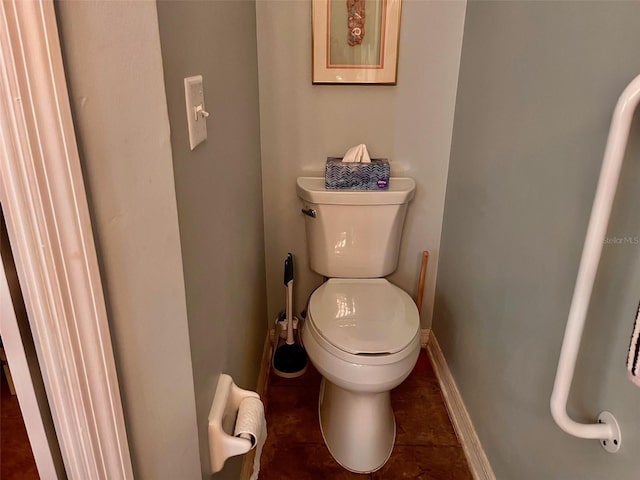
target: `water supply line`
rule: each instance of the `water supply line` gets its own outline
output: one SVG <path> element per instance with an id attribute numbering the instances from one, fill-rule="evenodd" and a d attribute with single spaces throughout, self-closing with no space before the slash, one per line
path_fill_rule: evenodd
<path id="1" fill-rule="evenodd" d="M 621 432 L 615 417 L 609 412 L 601 412 L 596 423 L 579 423 L 570 418 L 567 412 L 567 402 L 592 292 L 608 225 L 634 113 L 640 100 L 640 75 L 625 88 L 616 105 L 608 137 L 601 170 L 586 236 L 562 346 L 550 404 L 553 418 L 561 429 L 574 436 L 586 439 L 598 439 L 606 451 L 613 453 L 617 452 L 621 445 Z"/>

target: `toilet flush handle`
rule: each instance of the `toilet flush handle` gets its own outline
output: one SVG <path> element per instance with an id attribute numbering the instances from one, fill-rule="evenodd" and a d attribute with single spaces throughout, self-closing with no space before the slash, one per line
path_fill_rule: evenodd
<path id="1" fill-rule="evenodd" d="M 316 218 L 317 215 L 315 210 L 313 209 L 308 208 L 306 208 L 301 209 L 302 213 L 310 217 L 315 218 Z"/>

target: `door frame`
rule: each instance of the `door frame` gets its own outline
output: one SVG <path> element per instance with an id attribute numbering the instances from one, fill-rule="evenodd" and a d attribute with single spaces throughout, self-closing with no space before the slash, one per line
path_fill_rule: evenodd
<path id="1" fill-rule="evenodd" d="M 15 281 L 15 270 L 10 270 L 11 254 L 0 247 L 0 333 L 7 358 L 11 359 L 11 375 L 15 391 L 19 399 L 19 405 L 32 454 L 35 461 L 38 473 L 41 478 L 58 478 L 65 474 L 62 460 L 50 415 L 47 400 L 42 389 L 42 379 L 36 369 L 38 364 L 33 344 L 29 345 L 27 336 L 29 329 L 24 311 L 19 308 L 20 298 L 14 298 L 8 282 Z M 0 245 L 7 243 L 4 230 L 0 224 Z M 14 295 L 21 293 L 13 291 Z"/>
<path id="2" fill-rule="evenodd" d="M 0 4 L 0 182 L 0 194 L 8 231 L 50 408 L 67 475 L 71 479 L 133 479 L 132 467 L 104 297 L 72 118 L 53 3 L 49 0 L 3 0 Z"/>

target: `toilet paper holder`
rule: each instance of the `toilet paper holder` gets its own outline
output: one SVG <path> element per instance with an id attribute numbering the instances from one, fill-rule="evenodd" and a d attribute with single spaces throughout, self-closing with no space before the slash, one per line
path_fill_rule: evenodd
<path id="1" fill-rule="evenodd" d="M 234 436 L 234 429 L 240 404 L 244 398 L 261 398 L 256 392 L 245 390 L 237 387 L 230 376 L 226 374 L 221 374 L 218 383 L 208 419 L 208 435 L 210 451 L 210 460 L 212 472 L 216 473 L 222 469 L 226 460 L 230 457 L 247 453 L 255 446 L 256 442 L 249 439 Z M 260 435 L 259 431 L 256 436 Z"/>

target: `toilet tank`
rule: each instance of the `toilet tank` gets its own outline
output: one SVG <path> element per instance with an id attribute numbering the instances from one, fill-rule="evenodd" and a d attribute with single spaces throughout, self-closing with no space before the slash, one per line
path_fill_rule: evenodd
<path id="1" fill-rule="evenodd" d="M 381 191 L 328 190 L 324 188 L 325 177 L 298 177 L 297 182 L 297 193 L 302 202 L 302 209 L 304 214 L 307 245 L 310 268 L 323 276 L 335 278 L 368 278 L 383 277 L 393 272 L 397 267 L 401 237 L 408 204 L 415 194 L 415 183 L 413 179 L 404 177 L 391 177 L 389 184 L 389 190 Z"/>

